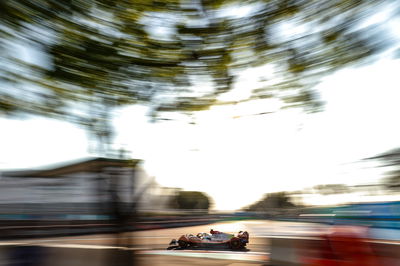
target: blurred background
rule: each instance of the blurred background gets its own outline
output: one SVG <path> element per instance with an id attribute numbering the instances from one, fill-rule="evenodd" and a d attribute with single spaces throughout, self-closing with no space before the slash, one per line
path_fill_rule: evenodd
<path id="1" fill-rule="evenodd" d="M 167 265 L 171 264 L 260 265 L 400 265 L 397 249 L 400 238 L 400 128 L 397 123 L 400 76 L 400 5 L 399 1 L 317 0 L 256 0 L 252 1 L 216 0 L 28 0 L 20 1 L 2 0 L 0 8 L 0 265 Z M 211 228 L 226 232 L 249 231 L 250 241 L 245 251 L 200 248 L 167 250 L 170 240 L 189 233 L 208 232 Z"/>

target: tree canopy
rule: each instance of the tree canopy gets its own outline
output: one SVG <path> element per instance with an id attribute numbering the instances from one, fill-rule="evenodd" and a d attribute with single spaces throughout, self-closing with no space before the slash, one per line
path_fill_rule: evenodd
<path id="1" fill-rule="evenodd" d="M 245 208 L 248 211 L 264 211 L 272 209 L 279 209 L 292 208 L 297 206 L 291 202 L 291 197 L 285 192 L 274 192 L 276 193 L 271 193 L 265 194 L 263 198 L 255 203 Z"/>
<path id="2" fill-rule="evenodd" d="M 382 167 L 390 167 L 392 170 L 387 171 L 385 176 L 381 182 L 384 189 L 391 192 L 400 192 L 400 148 L 396 148 L 391 150 L 390 150 L 369 158 L 364 159 L 367 160 L 372 160 L 379 161 Z"/>
<path id="3" fill-rule="evenodd" d="M 312 88 L 325 76 L 348 65 L 359 64 L 379 53 L 389 42 L 376 23 L 365 27 L 366 18 L 390 2 L 396 16 L 400 7 L 391 1 L 330 0 L 313 1 L 295 0 L 262 0 L 244 1 L 222 0 L 65 0 L 7 1 L 0 2 L 0 114 L 10 115 L 24 113 L 66 118 L 76 123 L 87 125 L 92 131 L 99 131 L 104 135 L 109 134 L 102 124 L 107 119 L 110 108 L 123 105 L 141 103 L 149 105 L 156 120 L 158 113 L 172 111 L 191 112 L 205 110 L 214 105 L 234 104 L 255 99 L 267 99 L 273 97 L 281 101 L 283 107 L 303 107 L 308 111 L 318 111 L 321 106 L 320 100 Z M 242 70 L 261 68 L 264 74 L 252 78 L 257 79 L 257 87 L 251 88 L 247 96 L 231 100 L 224 100 L 221 96 L 237 89 Z"/>
<path id="4" fill-rule="evenodd" d="M 206 210 L 206 211 L 210 208 L 211 202 L 209 198 L 205 193 L 196 191 L 180 191 L 176 196 L 176 200 L 175 198 L 176 204 L 178 209 L 189 210 Z"/>
<path id="5" fill-rule="evenodd" d="M 318 193 L 322 195 L 326 195 L 339 194 L 349 193 L 351 191 L 349 187 L 343 184 L 325 184 L 321 185 L 317 185 L 312 188 Z"/>

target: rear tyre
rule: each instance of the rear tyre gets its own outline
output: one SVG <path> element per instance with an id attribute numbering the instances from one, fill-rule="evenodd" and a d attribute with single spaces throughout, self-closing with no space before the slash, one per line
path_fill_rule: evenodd
<path id="1" fill-rule="evenodd" d="M 230 241 L 230 245 L 231 249 L 236 250 L 241 249 L 243 247 L 241 241 L 238 239 L 233 239 Z"/>
<path id="2" fill-rule="evenodd" d="M 179 240 L 178 243 L 179 247 L 185 249 L 183 248 L 187 248 L 189 244 L 188 243 L 188 242 L 181 240 Z"/>

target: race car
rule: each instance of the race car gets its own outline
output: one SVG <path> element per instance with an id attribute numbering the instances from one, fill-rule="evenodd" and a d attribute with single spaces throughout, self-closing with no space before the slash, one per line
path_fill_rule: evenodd
<path id="1" fill-rule="evenodd" d="M 198 233 L 197 235 L 189 234 L 182 235 L 178 240 L 174 239 L 170 242 L 170 246 L 172 245 L 176 245 L 183 249 L 190 247 L 227 247 L 236 250 L 244 248 L 249 241 L 249 235 L 247 231 L 241 231 L 235 236 L 234 234 L 226 233 L 218 231 L 211 229 L 209 233 Z"/>

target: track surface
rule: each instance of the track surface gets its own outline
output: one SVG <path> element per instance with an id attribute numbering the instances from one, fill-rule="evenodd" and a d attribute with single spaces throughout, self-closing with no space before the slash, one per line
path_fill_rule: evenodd
<path id="1" fill-rule="evenodd" d="M 7 257 L 10 248 L 25 246 L 38 246 L 47 247 L 45 257 L 46 263 L 39 264 L 45 266 L 88 266 L 110 266 L 110 260 L 120 257 L 119 251 L 127 251 L 123 254 L 133 254 L 139 266 L 178 265 L 229 265 L 233 266 L 248 265 L 266 265 L 269 258 L 269 251 L 270 247 L 269 240 L 275 236 L 279 237 L 283 235 L 290 238 L 295 238 L 300 235 L 306 235 L 310 236 L 317 235 L 326 230 L 328 226 L 306 223 L 281 222 L 249 220 L 247 221 L 229 222 L 206 225 L 177 228 L 142 231 L 125 233 L 118 236 L 111 234 L 104 234 L 23 240 L 0 242 L 0 266 L 5 261 L 8 266 L 11 258 Z M 173 238 L 177 239 L 180 235 L 190 233 L 195 234 L 199 232 L 209 232 L 211 228 L 219 231 L 235 233 L 242 231 L 248 231 L 250 235 L 250 241 L 245 250 L 232 251 L 227 248 L 212 249 L 196 248 L 182 250 L 178 248 L 167 250 L 168 245 Z M 389 247 L 382 251 L 387 255 L 384 260 L 389 262 L 381 265 L 400 265 L 400 259 L 397 252 L 400 242 L 391 241 Z M 384 240 L 374 239 L 379 242 Z"/>
<path id="2" fill-rule="evenodd" d="M 73 252 L 80 253 L 91 250 L 103 251 L 117 247 L 122 247 L 130 250 L 134 250 L 140 265 L 228 265 L 261 265 L 267 260 L 268 246 L 267 238 L 264 235 L 272 225 L 272 222 L 264 221 L 241 221 L 237 222 L 218 223 L 210 225 L 206 225 L 176 228 L 151 230 L 125 233 L 118 236 L 111 234 L 103 234 L 80 236 L 49 238 L 0 242 L 0 246 L 19 245 L 36 245 L 64 250 L 69 253 Z M 211 228 L 219 231 L 236 233 L 240 231 L 248 231 L 250 235 L 250 242 L 245 250 L 233 251 L 226 248 L 216 248 L 212 249 L 194 248 L 182 250 L 178 248 L 167 250 L 169 242 L 174 238 L 177 239 L 180 235 L 188 233 L 196 234 L 200 232 L 209 232 Z"/>

